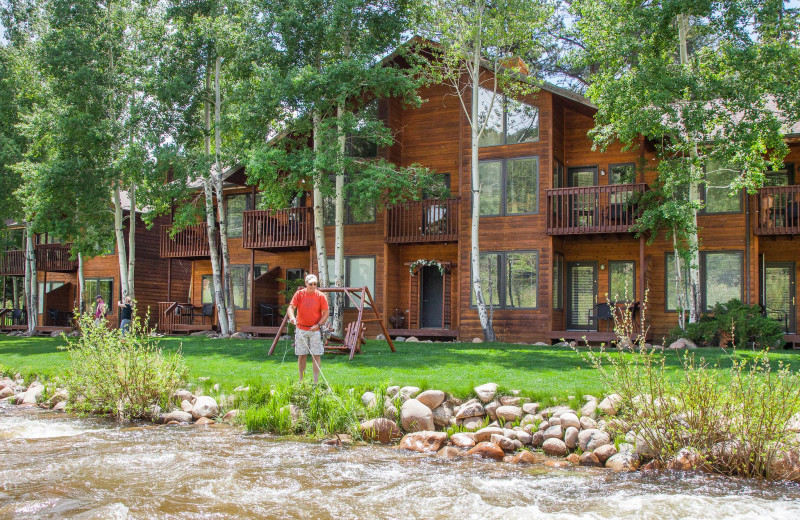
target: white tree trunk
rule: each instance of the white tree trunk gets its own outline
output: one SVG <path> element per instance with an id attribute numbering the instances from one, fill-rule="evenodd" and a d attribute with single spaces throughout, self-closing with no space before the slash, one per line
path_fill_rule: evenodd
<path id="1" fill-rule="evenodd" d="M 84 298 L 84 288 L 85 284 L 84 269 L 82 254 L 78 252 L 78 299 L 77 308 L 80 314 L 86 311 L 83 306 Z"/>
<path id="2" fill-rule="evenodd" d="M 36 260 L 34 244 L 34 235 L 31 224 L 28 223 L 26 237 L 26 249 L 25 258 L 26 262 L 25 269 L 25 285 L 27 308 L 28 306 L 27 318 L 28 332 L 33 333 L 38 324 L 38 281 L 36 265 Z"/>
<path id="3" fill-rule="evenodd" d="M 130 205 L 128 237 L 128 265 L 127 269 L 128 281 L 128 296 L 135 300 L 135 288 L 134 284 L 135 278 L 135 258 L 136 260 L 135 247 L 136 219 L 136 186 L 132 183 L 129 190 Z"/>
<path id="4" fill-rule="evenodd" d="M 327 257 L 327 252 L 325 240 L 323 205 L 323 198 L 320 186 L 320 178 L 323 173 L 319 169 L 315 163 L 313 195 L 313 202 L 314 224 L 315 245 L 319 274 L 319 282 L 320 286 L 327 286 L 328 282 Z M 315 154 L 320 152 L 322 144 L 321 141 L 321 115 L 316 111 L 313 116 L 314 132 L 314 137 L 313 146 Z"/>
<path id="5" fill-rule="evenodd" d="M 228 243 L 227 219 L 223 189 L 221 155 L 221 95 L 220 78 L 222 57 L 217 57 L 215 64 L 215 123 L 214 127 L 215 145 L 215 157 L 216 171 L 213 176 L 215 183 L 215 189 L 217 197 L 217 205 L 219 218 L 220 242 L 222 253 L 224 276 L 224 284 L 223 284 L 228 320 L 229 333 L 236 333 L 235 303 L 233 299 L 233 284 Z"/>
<path id="6" fill-rule="evenodd" d="M 478 129 L 480 74 L 480 38 L 475 43 L 471 81 L 471 181 L 472 196 L 471 217 L 471 266 L 472 286 L 476 299 L 476 305 L 485 341 L 492 342 L 496 340 L 493 328 L 492 317 L 488 314 L 480 280 L 480 255 L 479 240 L 480 200 L 481 190 L 479 172 L 479 134 Z"/>
<path id="7" fill-rule="evenodd" d="M 118 260 L 119 266 L 121 290 L 123 298 L 129 295 L 128 278 L 128 265 L 124 232 L 123 215 L 119 185 L 116 184 L 113 191 L 114 217 L 114 225 Z M 109 306 L 112 303 L 108 302 Z"/>
<path id="8" fill-rule="evenodd" d="M 217 310 L 219 332 L 223 335 L 229 335 L 227 312 L 224 297 L 216 236 L 216 221 L 214 209 L 214 188 L 210 172 L 205 172 L 202 177 L 205 197 L 205 207 L 211 266 L 212 264 L 212 276 L 214 288 L 214 300 Z M 205 130 L 204 147 L 206 156 L 210 157 L 211 122 L 210 101 L 205 102 Z M 210 92 L 211 73 L 207 70 L 206 79 L 206 93 Z"/>
<path id="9" fill-rule="evenodd" d="M 335 183 L 335 244 L 334 267 L 334 287 L 344 287 L 344 264 L 343 237 L 344 205 L 344 171 L 339 171 L 336 176 Z M 343 318 L 345 302 L 344 293 L 333 293 L 333 304 L 332 323 L 334 334 L 344 338 L 344 331 Z M 338 139 L 340 153 L 344 156 L 346 148 L 346 138 L 340 125 Z M 336 112 L 340 119 L 344 114 L 344 110 L 340 105 Z"/>

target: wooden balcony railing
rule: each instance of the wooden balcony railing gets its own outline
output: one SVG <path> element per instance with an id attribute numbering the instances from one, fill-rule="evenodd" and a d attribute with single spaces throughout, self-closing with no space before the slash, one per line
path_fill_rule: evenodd
<path id="1" fill-rule="evenodd" d="M 310 247 L 313 242 L 313 222 L 312 208 L 302 207 L 277 210 L 262 210 L 244 211 L 243 216 L 242 243 L 243 248 L 266 250 L 303 248 Z"/>
<path id="2" fill-rule="evenodd" d="M 25 269 L 25 259 L 23 250 L 8 250 L 10 251 L 0 252 L 0 275 L 24 275 Z"/>
<path id="3" fill-rule="evenodd" d="M 646 189 L 645 183 L 562 188 L 546 190 L 547 203 L 546 210 L 547 223 L 546 232 L 551 235 L 616 233 L 628 232 L 637 215 L 639 199 Z"/>
<path id="4" fill-rule="evenodd" d="M 445 242 L 458 240 L 459 198 L 451 198 L 447 199 L 435 199 L 405 202 L 393 205 L 387 211 L 387 221 L 386 242 L 395 244 L 410 243 Z"/>
<path id="5" fill-rule="evenodd" d="M 71 253 L 71 244 L 39 244 L 35 246 L 37 270 L 52 272 L 71 272 L 78 270 L 78 261 L 70 259 Z"/>
<path id="6" fill-rule="evenodd" d="M 203 223 L 197 225 L 189 226 L 180 231 L 173 237 L 169 236 L 172 229 L 172 225 L 162 225 L 160 232 L 160 256 L 163 258 L 183 258 L 210 257 L 210 251 L 208 237 L 207 224 Z"/>
<path id="7" fill-rule="evenodd" d="M 800 235 L 800 185 L 791 185 L 789 186 L 772 186 L 759 189 L 757 196 L 758 220 L 755 227 L 755 233 L 759 235 Z"/>

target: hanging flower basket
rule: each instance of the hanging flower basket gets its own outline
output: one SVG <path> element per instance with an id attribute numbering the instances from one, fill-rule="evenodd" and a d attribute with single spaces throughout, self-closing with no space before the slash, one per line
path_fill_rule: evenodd
<path id="1" fill-rule="evenodd" d="M 418 259 L 410 264 L 409 269 L 410 275 L 414 276 L 420 267 L 431 266 L 436 266 L 441 274 L 444 275 L 446 271 L 445 266 L 440 262 L 436 260 L 422 259 Z"/>

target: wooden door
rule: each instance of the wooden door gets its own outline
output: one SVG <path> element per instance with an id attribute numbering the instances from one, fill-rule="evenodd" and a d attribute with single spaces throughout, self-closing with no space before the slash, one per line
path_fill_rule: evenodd
<path id="1" fill-rule="evenodd" d="M 420 292 L 421 328 L 443 328 L 443 317 L 444 289 L 443 276 L 437 266 L 424 266 L 420 271 L 421 278 L 420 283 L 421 288 Z"/>
<path id="2" fill-rule="evenodd" d="M 566 293 L 567 299 L 567 330 L 596 330 L 596 323 L 589 318 L 597 299 L 597 262 L 567 262 L 567 289 Z"/>
<path id="3" fill-rule="evenodd" d="M 777 320 L 785 327 L 787 333 L 794 333 L 796 329 L 795 282 L 795 262 L 765 262 L 764 267 L 764 299 L 767 316 Z"/>

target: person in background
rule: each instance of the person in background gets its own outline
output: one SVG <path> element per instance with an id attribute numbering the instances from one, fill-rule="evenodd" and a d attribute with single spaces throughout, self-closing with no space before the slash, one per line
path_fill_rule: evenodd
<path id="1" fill-rule="evenodd" d="M 100 325 L 104 319 L 106 312 L 106 304 L 101 295 L 98 294 L 95 298 L 96 304 L 94 315 L 94 322 L 96 326 Z"/>
<path id="2" fill-rule="evenodd" d="M 120 315 L 121 319 L 120 326 L 122 334 L 127 334 L 129 330 L 132 319 L 132 301 L 130 297 L 126 296 L 123 301 L 118 301 L 118 306 L 121 310 L 120 311 Z"/>
<path id="3" fill-rule="evenodd" d="M 315 275 L 310 274 L 305 277 L 305 289 L 298 290 L 293 297 L 288 308 L 287 313 L 290 322 L 296 326 L 295 337 L 295 353 L 298 357 L 299 381 L 302 382 L 307 362 L 307 355 L 311 353 L 313 366 L 313 382 L 317 383 L 320 370 L 321 357 L 324 352 L 320 329 L 323 324 L 327 321 L 329 312 L 328 302 L 326 296 L 317 290 L 318 280 Z"/>

